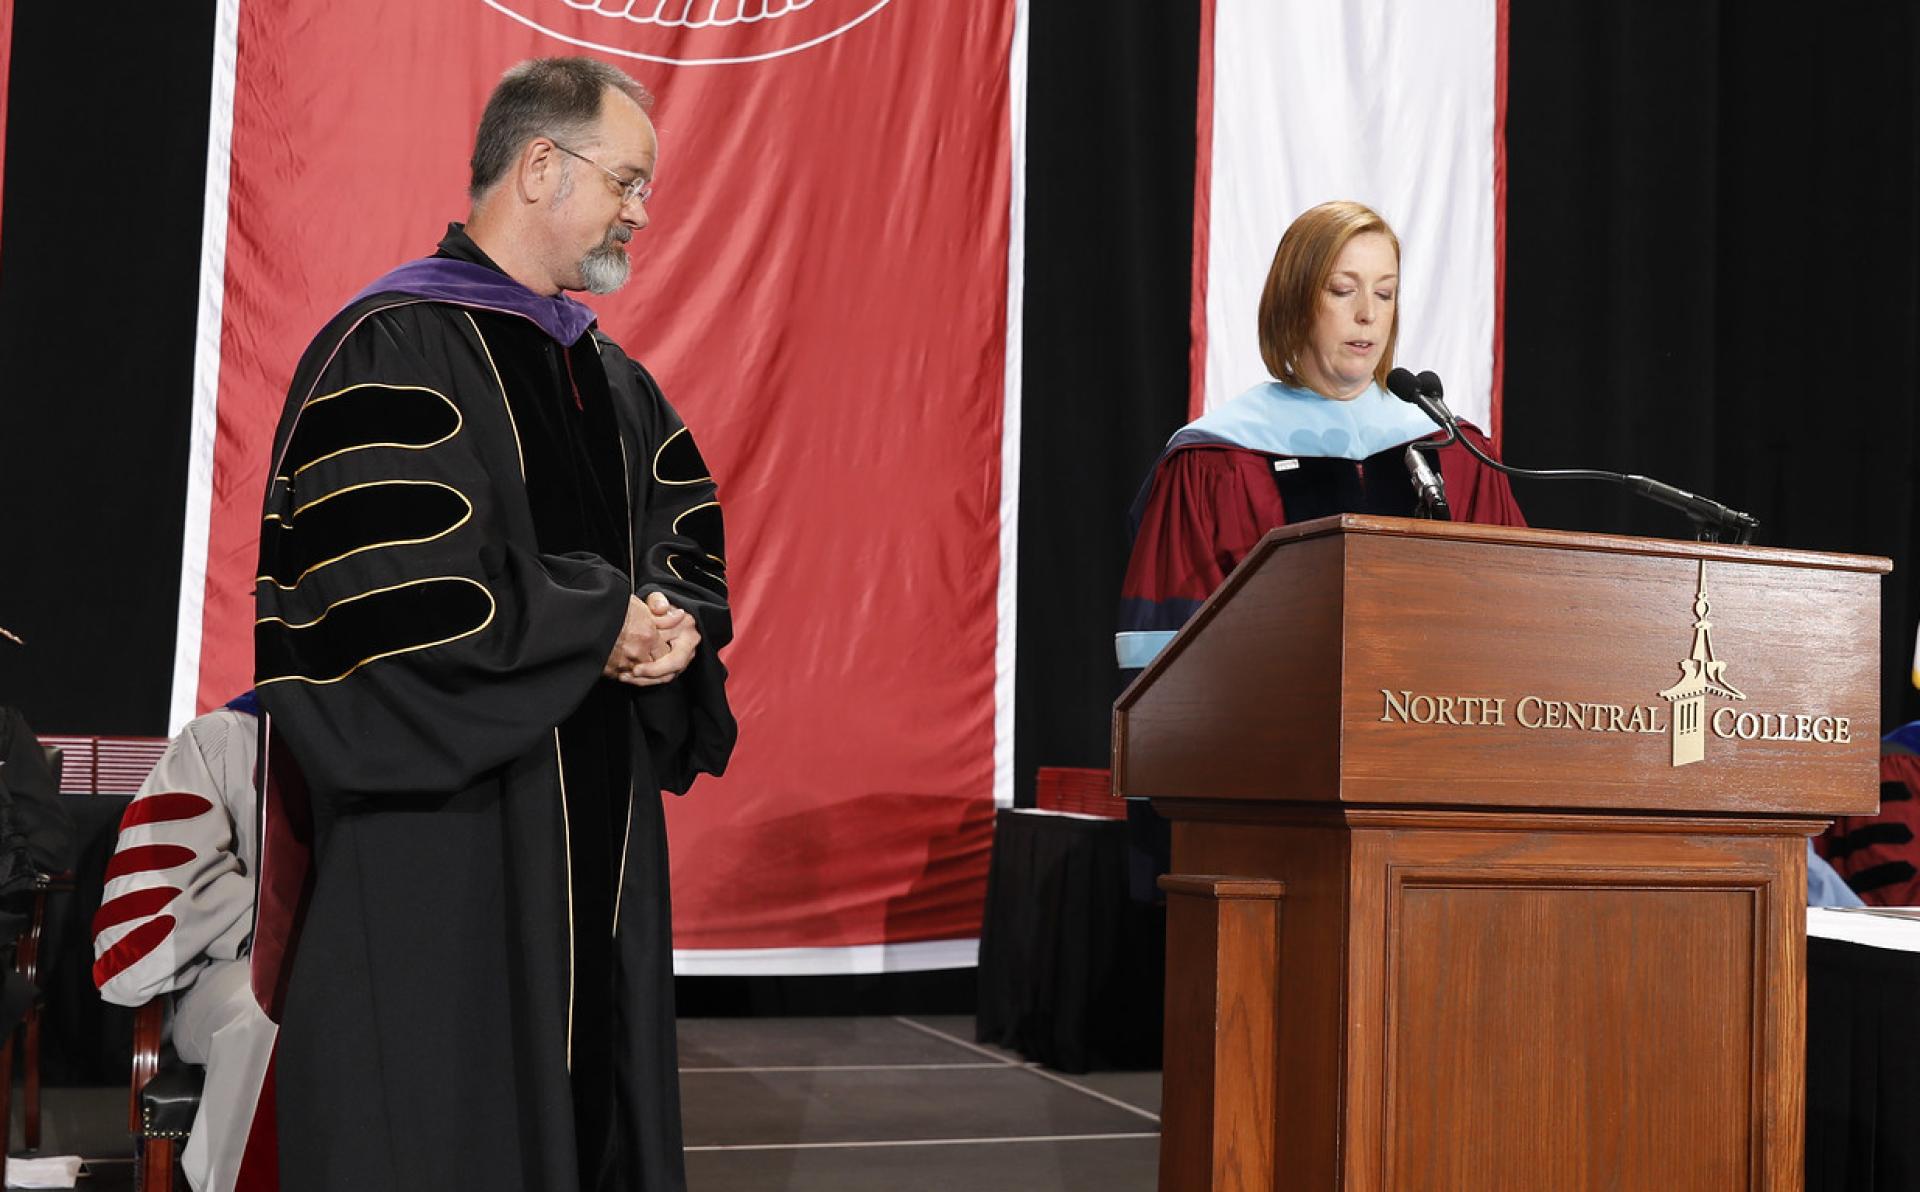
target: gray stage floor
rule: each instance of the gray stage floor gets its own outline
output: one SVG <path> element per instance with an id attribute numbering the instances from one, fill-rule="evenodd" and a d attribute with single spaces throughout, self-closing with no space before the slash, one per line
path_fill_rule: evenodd
<path id="1" fill-rule="evenodd" d="M 1158 1072 L 1063 1075 L 1024 1062 L 1017 1055 L 973 1043 L 971 1017 L 918 1016 L 893 1018 L 688 1019 L 679 1026 L 689 1192 L 1150 1192 L 1156 1180 L 1160 1097 Z M 43 1096 L 43 1153 L 78 1153 L 97 1160 L 78 1186 L 91 1192 L 118 1192 L 131 1186 L 124 1089 L 48 1089 Z"/>

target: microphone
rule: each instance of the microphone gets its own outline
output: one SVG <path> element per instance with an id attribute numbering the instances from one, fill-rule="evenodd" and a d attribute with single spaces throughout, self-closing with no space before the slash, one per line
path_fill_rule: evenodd
<path id="1" fill-rule="evenodd" d="M 1458 440 L 1457 421 L 1444 403 L 1442 385 L 1437 375 L 1429 371 L 1417 378 L 1406 368 L 1394 368 L 1386 379 L 1389 389 L 1403 400 L 1416 405 L 1447 432 L 1447 437 L 1437 443 L 1409 444 L 1402 456 L 1418 496 L 1418 508 L 1421 514 L 1439 520 L 1451 520 L 1451 513 L 1445 499 L 1443 483 L 1421 453 L 1422 448 L 1438 450 Z"/>
<path id="2" fill-rule="evenodd" d="M 1644 476 L 1591 469 L 1527 469 L 1512 467 L 1490 457 L 1470 439 L 1458 434 L 1457 420 L 1444 403 L 1440 377 L 1428 370 L 1416 377 L 1403 367 L 1391 370 L 1387 382 L 1389 390 L 1402 400 L 1417 406 L 1449 435 L 1445 443 L 1433 444 L 1436 448 L 1457 440 L 1482 463 L 1509 476 L 1556 480 L 1599 480 L 1618 484 L 1639 495 L 1687 514 L 1702 540 L 1715 541 L 1721 532 L 1732 532 L 1740 544 L 1749 543 L 1760 525 L 1756 517 L 1718 502 Z"/>
<path id="3" fill-rule="evenodd" d="M 1445 499 L 1443 483 L 1417 446 L 1410 444 L 1404 450 L 1403 457 L 1418 498 L 1417 511 L 1419 515 L 1436 520 L 1451 520 L 1450 509 Z"/>
<path id="4" fill-rule="evenodd" d="M 1432 445 L 1434 449 L 1448 445 L 1458 439 L 1457 420 L 1444 403 L 1442 386 L 1437 375 L 1429 371 L 1417 378 L 1408 369 L 1397 367 L 1390 371 L 1387 380 L 1388 389 L 1402 400 L 1418 407 L 1442 429 L 1448 432 L 1447 440 Z"/>
<path id="5" fill-rule="evenodd" d="M 1740 543 L 1749 542 L 1759 523 L 1752 515 L 1731 508 L 1721 503 L 1651 478 L 1634 474 L 1625 474 L 1621 480 L 1630 491 L 1684 513 L 1698 525 L 1713 526 L 1738 532 Z"/>

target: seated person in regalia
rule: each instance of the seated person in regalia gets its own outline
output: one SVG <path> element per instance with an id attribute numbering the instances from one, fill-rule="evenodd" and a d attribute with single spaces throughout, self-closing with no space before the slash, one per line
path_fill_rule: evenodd
<path id="1" fill-rule="evenodd" d="M 134 1008 L 161 995 L 173 997 L 169 1037 L 180 1059 L 207 1067 L 199 1108 L 180 1164 L 195 1192 L 233 1192 L 252 1130 L 277 1031 L 258 1002 L 251 982 L 250 961 L 259 852 L 255 761 L 258 751 L 258 706 L 250 693 L 188 724 L 167 750 L 125 812 L 94 925 L 94 979 L 104 1001 Z M 270 1105 L 259 1117 L 266 1146 L 273 1138 Z"/>

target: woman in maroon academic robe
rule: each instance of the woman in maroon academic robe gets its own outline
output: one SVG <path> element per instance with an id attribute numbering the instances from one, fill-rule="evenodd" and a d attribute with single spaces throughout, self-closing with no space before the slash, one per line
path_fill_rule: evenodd
<path id="1" fill-rule="evenodd" d="M 1133 509 L 1134 542 L 1122 594 L 1116 649 L 1123 671 L 1148 663 L 1262 536 L 1272 527 L 1343 512 L 1410 515 L 1415 497 L 1402 456 L 1407 443 L 1438 436 L 1425 414 L 1383 391 L 1398 333 L 1399 241 L 1381 216 L 1359 203 L 1343 201 L 1318 205 L 1298 217 L 1279 241 L 1259 307 L 1259 340 L 1264 361 L 1275 378 L 1224 403 L 1173 435 Z M 1455 443 L 1436 451 L 1453 520 L 1525 525 L 1506 480 Z M 1490 454 L 1494 447 L 1477 428 L 1462 423 L 1461 433 Z"/>

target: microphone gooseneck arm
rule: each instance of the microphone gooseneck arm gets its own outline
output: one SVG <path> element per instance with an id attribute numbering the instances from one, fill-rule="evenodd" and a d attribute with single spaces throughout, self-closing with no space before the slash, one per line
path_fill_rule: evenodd
<path id="1" fill-rule="evenodd" d="M 1713 500 L 1645 476 L 1592 469 L 1529 469 L 1510 466 L 1491 457 L 1469 438 L 1458 434 L 1457 420 L 1445 404 L 1439 377 L 1428 371 L 1417 378 L 1405 369 L 1395 368 L 1388 377 L 1388 389 L 1398 397 L 1418 407 L 1449 434 L 1449 442 L 1457 440 L 1480 462 L 1502 473 L 1530 479 L 1603 481 L 1617 484 L 1645 498 L 1682 512 L 1694 523 L 1702 540 L 1717 540 L 1721 532 L 1732 532 L 1740 544 L 1749 543 L 1760 525 L 1757 518 Z"/>
<path id="2" fill-rule="evenodd" d="M 1417 498 L 1417 515 L 1435 520 L 1451 520 L 1451 513 L 1445 497 L 1443 481 L 1428 463 L 1419 444 L 1408 444 L 1403 453 L 1403 460 L 1408 470 Z M 1436 448 L 1440 444 L 1427 444 Z"/>

